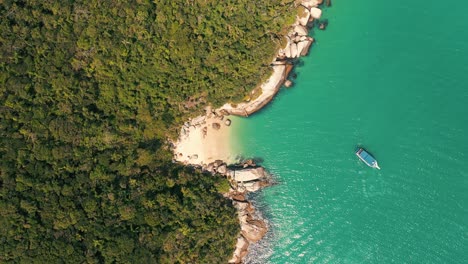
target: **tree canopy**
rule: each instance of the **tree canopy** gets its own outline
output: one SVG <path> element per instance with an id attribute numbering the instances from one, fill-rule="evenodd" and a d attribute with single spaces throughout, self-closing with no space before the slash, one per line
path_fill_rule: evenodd
<path id="1" fill-rule="evenodd" d="M 199 113 L 208 103 L 217 106 L 229 101 L 238 101 L 270 73 L 269 65 L 282 27 L 291 22 L 292 1 L 274 0 L 261 3 L 245 0 L 216 1 L 212 0 L 103 1 L 2 0 L 0 4 L 0 224 L 0 262 L 57 263 L 215 263 L 224 262 L 232 252 L 239 228 L 234 208 L 218 192 L 223 180 L 174 163 L 165 139 L 177 135 L 178 127 L 186 117 Z"/>

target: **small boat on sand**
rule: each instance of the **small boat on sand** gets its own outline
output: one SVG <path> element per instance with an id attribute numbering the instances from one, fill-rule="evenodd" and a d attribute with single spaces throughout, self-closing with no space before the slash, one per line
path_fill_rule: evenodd
<path id="1" fill-rule="evenodd" d="M 356 154 L 364 163 L 370 167 L 378 169 L 380 169 L 379 164 L 378 166 L 377 160 L 364 149 L 362 148 L 358 148 L 356 152 Z"/>

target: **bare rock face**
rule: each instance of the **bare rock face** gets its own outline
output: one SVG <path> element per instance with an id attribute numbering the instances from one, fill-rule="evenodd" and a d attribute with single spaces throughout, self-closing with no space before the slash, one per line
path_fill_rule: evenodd
<path id="1" fill-rule="evenodd" d="M 221 126 L 220 125 L 219 123 L 213 123 L 212 126 L 213 129 L 218 130 L 219 130 Z"/>
<path id="2" fill-rule="evenodd" d="M 214 168 L 213 163 L 212 163 L 208 164 L 208 165 L 206 169 L 208 172 L 214 172 Z"/>
<path id="3" fill-rule="evenodd" d="M 247 250 L 249 246 L 249 242 L 242 236 L 239 236 L 237 240 L 236 247 L 233 258 L 232 258 L 227 262 L 230 264 L 238 264 L 242 263 L 242 259 L 244 258 L 247 253 Z"/>
<path id="4" fill-rule="evenodd" d="M 304 50 L 308 45 L 307 41 L 302 41 L 297 44 L 298 50 L 298 52 L 301 56 L 304 52 Z M 307 53 L 306 51 L 305 53 Z"/>
<path id="5" fill-rule="evenodd" d="M 240 202 L 246 202 L 245 195 L 244 193 L 239 193 L 235 194 L 231 196 L 233 200 Z"/>
<path id="6" fill-rule="evenodd" d="M 322 0 L 303 0 L 301 4 L 303 6 L 307 8 L 307 9 L 311 9 L 310 8 L 318 6 L 320 3 L 321 5 Z"/>
<path id="7" fill-rule="evenodd" d="M 221 174 L 226 174 L 227 170 L 227 166 L 224 164 L 222 165 L 217 168 L 217 172 Z"/>
<path id="8" fill-rule="evenodd" d="M 234 171 L 229 171 L 228 173 L 235 181 L 240 182 L 244 182 L 251 181 L 260 180 L 265 178 L 266 174 L 265 170 L 261 167 L 257 167 L 259 168 L 250 168 Z"/>
<path id="9" fill-rule="evenodd" d="M 311 46 L 314 41 L 314 39 L 310 37 L 306 37 L 308 38 L 305 41 L 301 42 L 303 45 L 301 53 L 301 56 L 306 56 L 308 53 Z"/>
<path id="10" fill-rule="evenodd" d="M 284 54 L 287 58 L 291 58 L 291 51 L 290 44 L 289 41 L 285 49 L 284 50 Z"/>
<path id="11" fill-rule="evenodd" d="M 264 221 L 258 220 L 251 220 L 241 226 L 241 232 L 242 234 L 248 241 L 255 242 L 259 241 L 265 235 L 268 230 L 268 229 Z"/>
<path id="12" fill-rule="evenodd" d="M 320 18 L 322 14 L 322 10 L 318 8 L 314 7 L 313 6 L 310 10 L 311 16 L 315 19 L 320 19 Z"/>
<path id="13" fill-rule="evenodd" d="M 298 57 L 299 53 L 298 52 L 297 44 L 296 43 L 292 43 L 290 47 L 291 47 L 291 58 L 295 58 Z"/>
<path id="14" fill-rule="evenodd" d="M 304 27 L 306 26 L 298 25 L 294 27 L 294 33 L 295 31 L 298 35 L 303 36 L 307 36 L 308 34 L 308 32 L 306 28 Z"/>
<path id="15" fill-rule="evenodd" d="M 246 191 L 250 192 L 254 192 L 259 190 L 263 187 L 262 182 L 258 181 L 254 181 L 256 182 L 244 183 L 243 182 L 243 187 L 244 187 Z"/>

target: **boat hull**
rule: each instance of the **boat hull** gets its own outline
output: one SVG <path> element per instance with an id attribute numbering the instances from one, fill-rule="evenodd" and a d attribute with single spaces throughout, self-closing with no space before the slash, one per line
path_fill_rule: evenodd
<path id="1" fill-rule="evenodd" d="M 370 167 L 378 169 L 380 169 L 380 168 L 376 159 L 371 155 L 366 150 L 362 148 L 358 148 L 358 149 L 356 152 L 356 154 L 359 158 L 362 161 L 367 165 Z"/>

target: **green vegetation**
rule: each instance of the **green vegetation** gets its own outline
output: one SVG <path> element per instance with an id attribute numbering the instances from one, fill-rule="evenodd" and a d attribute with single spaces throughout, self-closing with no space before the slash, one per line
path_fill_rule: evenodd
<path id="1" fill-rule="evenodd" d="M 287 10 L 294 10 L 293 1 L 275 0 L 260 3 L 253 1 L 172 0 L 144 1 L 66 1 L 2 0 L 0 7 L 0 262 L 46 263 L 223 263 L 232 253 L 238 228 L 234 209 L 217 191 L 226 189 L 226 181 L 170 162 L 172 155 L 165 143 L 168 137 L 174 138 L 180 125 L 188 116 L 198 113 L 208 103 L 218 106 L 227 101 L 239 101 L 269 73 L 269 64 L 282 27 L 291 16 L 286 16 Z"/>

